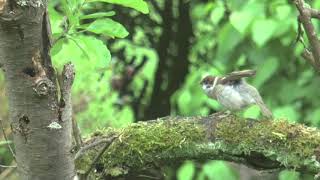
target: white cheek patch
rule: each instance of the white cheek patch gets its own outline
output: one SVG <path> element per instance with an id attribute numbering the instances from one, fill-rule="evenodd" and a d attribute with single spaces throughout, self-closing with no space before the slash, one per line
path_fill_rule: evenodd
<path id="1" fill-rule="evenodd" d="M 211 94 L 214 88 L 211 86 L 208 87 L 207 85 L 202 85 L 202 89 L 204 90 L 206 94 Z"/>
<path id="2" fill-rule="evenodd" d="M 206 90 L 207 88 L 205 84 L 203 84 L 202 87 L 203 90 Z"/>

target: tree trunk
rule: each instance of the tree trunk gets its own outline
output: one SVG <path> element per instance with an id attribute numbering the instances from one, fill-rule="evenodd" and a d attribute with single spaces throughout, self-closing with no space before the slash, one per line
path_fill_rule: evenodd
<path id="1" fill-rule="evenodd" d="M 56 75 L 51 63 L 49 52 L 51 46 L 50 39 L 51 32 L 46 7 L 48 2 L 39 0 L 27 1 L 19 1 L 7 0 L 0 4 L 0 64 L 3 64 L 6 80 L 6 92 L 8 96 L 9 106 L 9 118 L 13 134 L 18 170 L 21 179 L 45 180 L 56 179 L 72 179 L 75 175 L 73 158 L 71 152 L 72 139 L 71 132 L 71 117 L 70 90 L 74 75 L 73 68 L 71 64 L 66 65 L 62 76 L 63 82 L 58 86 Z M 61 91 L 61 100 L 58 96 L 59 86 Z"/>

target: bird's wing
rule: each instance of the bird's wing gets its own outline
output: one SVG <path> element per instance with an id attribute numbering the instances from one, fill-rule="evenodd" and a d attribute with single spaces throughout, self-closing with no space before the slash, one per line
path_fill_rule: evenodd
<path id="1" fill-rule="evenodd" d="M 244 70 L 240 71 L 235 71 L 230 73 L 221 78 L 222 83 L 225 82 L 233 81 L 237 80 L 240 80 L 242 78 L 254 76 L 256 73 L 256 71 L 254 70 Z"/>

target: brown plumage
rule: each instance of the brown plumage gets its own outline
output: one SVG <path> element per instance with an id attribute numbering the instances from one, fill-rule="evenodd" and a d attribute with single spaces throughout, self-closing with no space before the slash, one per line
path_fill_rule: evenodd
<path id="1" fill-rule="evenodd" d="M 271 111 L 267 107 L 264 103 L 259 93 L 256 88 L 247 83 L 243 78 L 250 77 L 254 76 L 257 72 L 253 70 L 244 70 L 242 71 L 236 71 L 228 74 L 222 77 L 214 76 L 209 75 L 202 79 L 201 84 L 203 89 L 209 97 L 215 99 L 222 105 L 228 109 L 234 111 L 238 111 L 243 109 L 251 105 L 255 104 L 259 106 L 263 115 L 264 116 L 270 118 L 273 116 Z"/>

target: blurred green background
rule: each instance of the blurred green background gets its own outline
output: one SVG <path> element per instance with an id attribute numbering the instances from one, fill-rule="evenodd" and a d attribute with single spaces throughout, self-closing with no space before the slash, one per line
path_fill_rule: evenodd
<path id="1" fill-rule="evenodd" d="M 297 11 L 290 0 L 250 0 L 246 1 L 232 0 L 200 0 L 196 1 L 184 0 L 146 0 L 122 1 L 100 0 L 50 0 L 49 11 L 55 43 L 51 51 L 54 63 L 59 72 L 68 60 L 75 64 L 77 72 L 73 90 L 74 117 L 80 125 L 82 133 L 86 136 L 98 129 L 109 127 L 124 127 L 132 122 L 148 120 L 170 115 L 207 115 L 223 109 L 216 101 L 206 97 L 200 88 L 199 83 L 204 74 L 221 75 L 235 70 L 250 69 L 257 69 L 257 75 L 247 80 L 258 88 L 267 105 L 271 108 L 277 118 L 285 117 L 289 121 L 318 127 L 320 122 L 319 98 L 320 78 L 306 61 L 300 57 L 304 45 L 295 42 L 297 34 Z M 246 169 L 219 161 L 211 161 L 199 167 L 189 161 L 184 164 L 169 178 L 186 179 L 243 179 L 245 173 L 250 175 L 246 178 L 256 179 L 258 174 Z M 7 120 L 7 108 L 4 85 L 4 76 L 0 73 L 0 117 Z M 268 178 L 291 179 L 305 179 L 309 176 L 290 171 L 283 171 Z M 7 164 L 11 162 L 11 156 L 5 145 L 0 143 L 0 164 Z M 242 113 L 245 117 L 259 118 L 259 108 L 253 107 Z M 313 8 L 320 8 L 320 0 L 308 1 Z M 314 21 L 315 28 L 319 30 L 319 23 Z"/>

